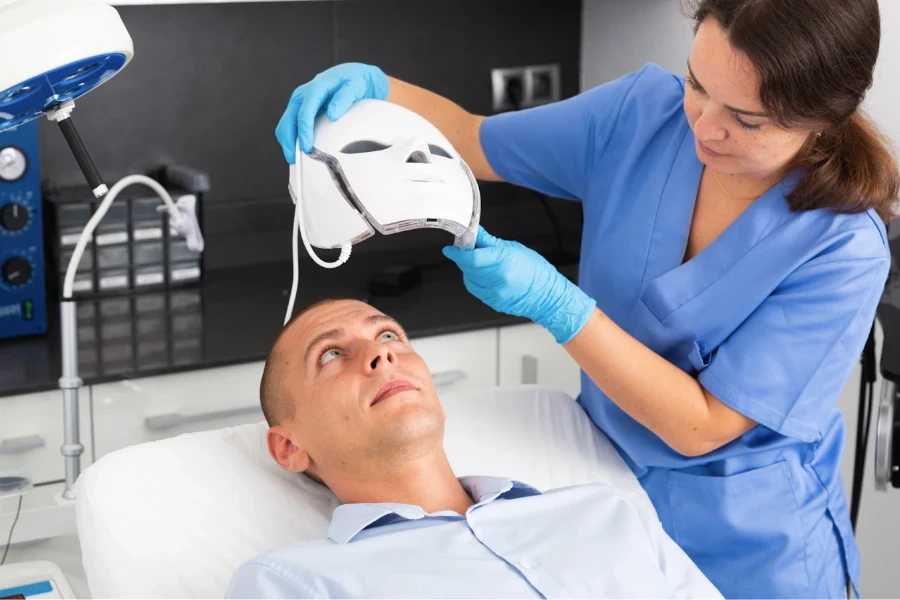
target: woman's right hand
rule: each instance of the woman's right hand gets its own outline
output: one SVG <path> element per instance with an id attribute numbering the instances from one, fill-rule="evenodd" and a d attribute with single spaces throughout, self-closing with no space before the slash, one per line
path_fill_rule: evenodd
<path id="1" fill-rule="evenodd" d="M 322 107 L 327 104 L 326 115 L 333 121 L 343 116 L 354 102 L 367 98 L 386 100 L 389 89 L 389 80 L 383 71 L 377 67 L 359 63 L 344 63 L 330 68 L 320 73 L 311 81 L 297 88 L 292 94 L 287 107 L 276 128 L 276 138 L 281 146 L 286 161 L 290 164 L 294 164 L 296 160 L 295 152 L 298 136 L 301 150 L 307 153 L 312 150 L 314 122 Z"/>

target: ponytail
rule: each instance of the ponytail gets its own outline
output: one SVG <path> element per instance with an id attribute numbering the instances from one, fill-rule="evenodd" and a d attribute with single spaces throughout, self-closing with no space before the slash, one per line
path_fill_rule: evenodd
<path id="1" fill-rule="evenodd" d="M 900 173 L 885 138 L 862 112 L 858 110 L 841 125 L 813 136 L 799 155 L 799 166 L 807 170 L 806 175 L 787 199 L 793 211 L 827 208 L 844 213 L 856 213 L 873 209 L 885 223 L 897 216 L 897 201 L 900 194 Z"/>
<path id="2" fill-rule="evenodd" d="M 881 16 L 877 0 L 682 0 L 685 13 L 693 19 L 696 32 L 707 18 L 715 19 L 725 33 L 732 47 L 750 60 L 759 76 L 758 93 L 765 111 L 775 124 L 789 129 L 814 130 L 824 129 L 820 135 L 813 134 L 791 167 L 801 167 L 807 174 L 788 198 L 789 206 L 796 211 L 826 208 L 845 213 L 874 210 L 885 223 L 894 217 L 900 188 L 900 174 L 886 140 L 858 108 L 872 85 L 882 37 Z"/>

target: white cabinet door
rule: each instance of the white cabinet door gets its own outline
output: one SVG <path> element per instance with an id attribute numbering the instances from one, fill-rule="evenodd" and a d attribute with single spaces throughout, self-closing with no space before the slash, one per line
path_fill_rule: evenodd
<path id="1" fill-rule="evenodd" d="M 439 394 L 472 390 L 481 390 L 497 385 L 497 329 L 479 329 L 481 330 L 410 339 L 413 348 L 430 368 L 432 378 Z"/>
<path id="2" fill-rule="evenodd" d="M 22 555 L 23 550 L 35 548 L 30 544 L 16 547 L 19 543 L 50 539 L 59 536 L 77 534 L 77 528 L 74 501 L 58 501 L 59 497 L 65 489 L 65 483 L 54 483 L 34 488 L 20 496 L 0 496 L 0 531 L 2 535 L 0 542 L 0 548 L 4 548 L 8 537 L 12 531 L 11 545 L 7 563 L 15 563 L 25 559 Z M 48 554 L 41 556 L 39 560 L 53 560 Z M 0 559 L 5 551 L 0 550 Z M 79 563 L 81 557 L 79 552 L 77 558 Z"/>
<path id="3" fill-rule="evenodd" d="M 438 394 L 461 391 L 478 390 L 497 386 L 497 330 L 492 328 L 460 333 L 410 339 L 411 346 L 423 359 L 430 369 Z"/>
<path id="4" fill-rule="evenodd" d="M 263 420 L 258 393 L 264 362 L 259 362 L 102 384 L 93 385 L 95 450 L 98 459 L 110 452 L 130 445 L 172 437 L 185 433 L 218 429 Z"/>
<path id="5" fill-rule="evenodd" d="M 503 386 L 509 385 L 536 384 L 563 390 L 575 399 L 580 393 L 580 369 L 578 365 L 545 328 L 535 324 L 525 324 L 499 328 L 499 384 Z"/>
<path id="6" fill-rule="evenodd" d="M 46 392 L 0 398 L 0 474 L 20 474 L 29 478 L 36 483 L 65 479 L 64 459 L 60 451 L 64 441 L 64 426 L 62 392 L 55 390 Z M 85 448 L 80 458 L 82 470 L 92 463 L 90 392 L 89 388 L 81 388 L 79 395 L 80 442 Z"/>

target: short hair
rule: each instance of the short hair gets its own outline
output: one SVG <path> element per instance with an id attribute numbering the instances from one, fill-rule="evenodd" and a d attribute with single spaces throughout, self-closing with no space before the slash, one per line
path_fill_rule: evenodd
<path id="1" fill-rule="evenodd" d="M 260 384 L 260 399 L 262 411 L 267 422 L 270 427 L 280 424 L 285 420 L 293 418 L 295 410 L 294 401 L 286 384 L 287 376 L 286 372 L 288 352 L 282 345 L 282 339 L 298 319 L 311 310 L 323 305 L 352 299 L 346 298 L 324 298 L 308 304 L 293 316 L 277 335 L 266 360 Z"/>

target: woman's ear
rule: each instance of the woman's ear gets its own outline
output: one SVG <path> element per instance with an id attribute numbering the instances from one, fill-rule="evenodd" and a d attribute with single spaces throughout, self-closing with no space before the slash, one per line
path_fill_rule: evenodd
<path id="1" fill-rule="evenodd" d="M 285 470 L 291 472 L 302 472 L 307 470 L 310 465 L 310 458 L 307 452 L 299 448 L 292 440 L 290 436 L 290 431 L 282 425 L 277 425 L 270 428 L 267 434 L 267 443 L 270 455 Z"/>

